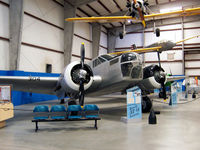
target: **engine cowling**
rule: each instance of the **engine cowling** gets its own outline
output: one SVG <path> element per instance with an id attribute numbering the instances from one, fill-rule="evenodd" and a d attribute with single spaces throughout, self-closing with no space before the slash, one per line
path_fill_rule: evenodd
<path id="1" fill-rule="evenodd" d="M 64 70 L 61 81 L 60 82 L 62 89 L 64 89 L 66 95 L 68 96 L 72 94 L 78 94 L 79 92 L 80 82 L 80 78 L 83 74 L 85 76 L 84 85 L 84 90 L 86 90 L 92 85 L 93 79 L 93 73 L 89 65 L 85 64 L 84 65 L 84 69 L 81 69 L 81 65 L 80 62 L 76 61 L 70 63 Z"/>
<path id="2" fill-rule="evenodd" d="M 166 74 L 164 73 L 164 69 L 160 67 L 157 65 L 152 65 L 145 67 L 143 70 L 143 80 L 140 82 L 139 87 L 143 90 L 151 90 L 161 88 L 161 83 L 164 82 L 165 84 L 166 80 Z"/>

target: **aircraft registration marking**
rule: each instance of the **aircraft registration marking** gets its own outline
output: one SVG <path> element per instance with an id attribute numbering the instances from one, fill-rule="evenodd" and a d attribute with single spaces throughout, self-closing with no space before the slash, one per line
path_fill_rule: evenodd
<path id="1" fill-rule="evenodd" d="M 32 81 L 40 81 L 40 77 L 29 77 L 29 80 Z"/>

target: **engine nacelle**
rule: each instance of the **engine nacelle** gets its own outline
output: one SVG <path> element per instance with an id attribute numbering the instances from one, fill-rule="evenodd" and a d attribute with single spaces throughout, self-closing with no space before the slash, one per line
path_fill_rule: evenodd
<path id="1" fill-rule="evenodd" d="M 81 66 L 80 62 L 76 61 L 75 61 L 71 63 L 65 68 L 60 81 L 60 86 L 61 84 L 62 89 L 64 89 L 66 95 L 68 96 L 72 94 L 76 94 L 79 93 L 79 89 L 80 85 L 79 86 L 80 81 L 79 77 L 80 77 L 79 73 L 80 75 Z M 92 85 L 93 79 L 93 73 L 89 65 L 85 64 L 84 65 L 84 70 L 87 72 L 85 81 L 84 82 L 84 90 L 86 90 Z"/>
<path id="2" fill-rule="evenodd" d="M 161 82 L 165 81 L 164 82 L 165 84 L 166 80 L 166 76 L 164 72 L 164 69 L 160 67 L 157 65 L 150 65 L 152 66 L 145 67 L 143 70 L 143 79 L 140 83 L 139 86 L 141 89 L 146 91 L 156 89 L 161 88 Z"/>

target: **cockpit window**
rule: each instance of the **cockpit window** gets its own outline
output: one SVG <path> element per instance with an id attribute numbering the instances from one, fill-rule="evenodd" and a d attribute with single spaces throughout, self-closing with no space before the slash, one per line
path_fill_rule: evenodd
<path id="1" fill-rule="evenodd" d="M 102 57 L 109 61 L 109 60 L 113 59 L 113 56 L 109 55 L 101 55 L 101 57 Z"/>
<path id="2" fill-rule="evenodd" d="M 106 61 L 106 60 L 100 57 L 97 58 L 102 62 L 102 63 Z"/>
<path id="3" fill-rule="evenodd" d="M 93 63 L 93 67 L 95 67 L 99 65 L 100 63 L 101 65 L 101 62 L 98 58 L 94 60 Z"/>
<path id="4" fill-rule="evenodd" d="M 124 53 L 121 58 L 121 62 L 132 61 L 132 60 L 136 60 L 137 57 L 136 56 L 134 53 Z"/>

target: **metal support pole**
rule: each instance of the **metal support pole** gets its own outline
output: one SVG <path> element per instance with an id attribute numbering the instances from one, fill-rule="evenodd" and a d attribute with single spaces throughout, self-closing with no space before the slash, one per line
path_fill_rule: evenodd
<path id="1" fill-rule="evenodd" d="M 38 122 L 37 121 L 35 122 L 36 124 L 35 132 L 37 132 L 38 128 Z"/>
<path id="2" fill-rule="evenodd" d="M 183 57 L 182 62 L 183 66 L 182 64 L 183 68 L 183 70 L 182 71 L 185 76 L 185 64 L 184 51 L 184 42 L 182 42 L 182 55 Z M 182 27 L 181 25 L 182 35 L 182 40 L 184 40 L 184 23 L 183 16 L 181 19 L 181 23 Z"/>
<path id="3" fill-rule="evenodd" d="M 98 129 L 97 126 L 97 120 L 95 120 L 95 128 Z"/>

